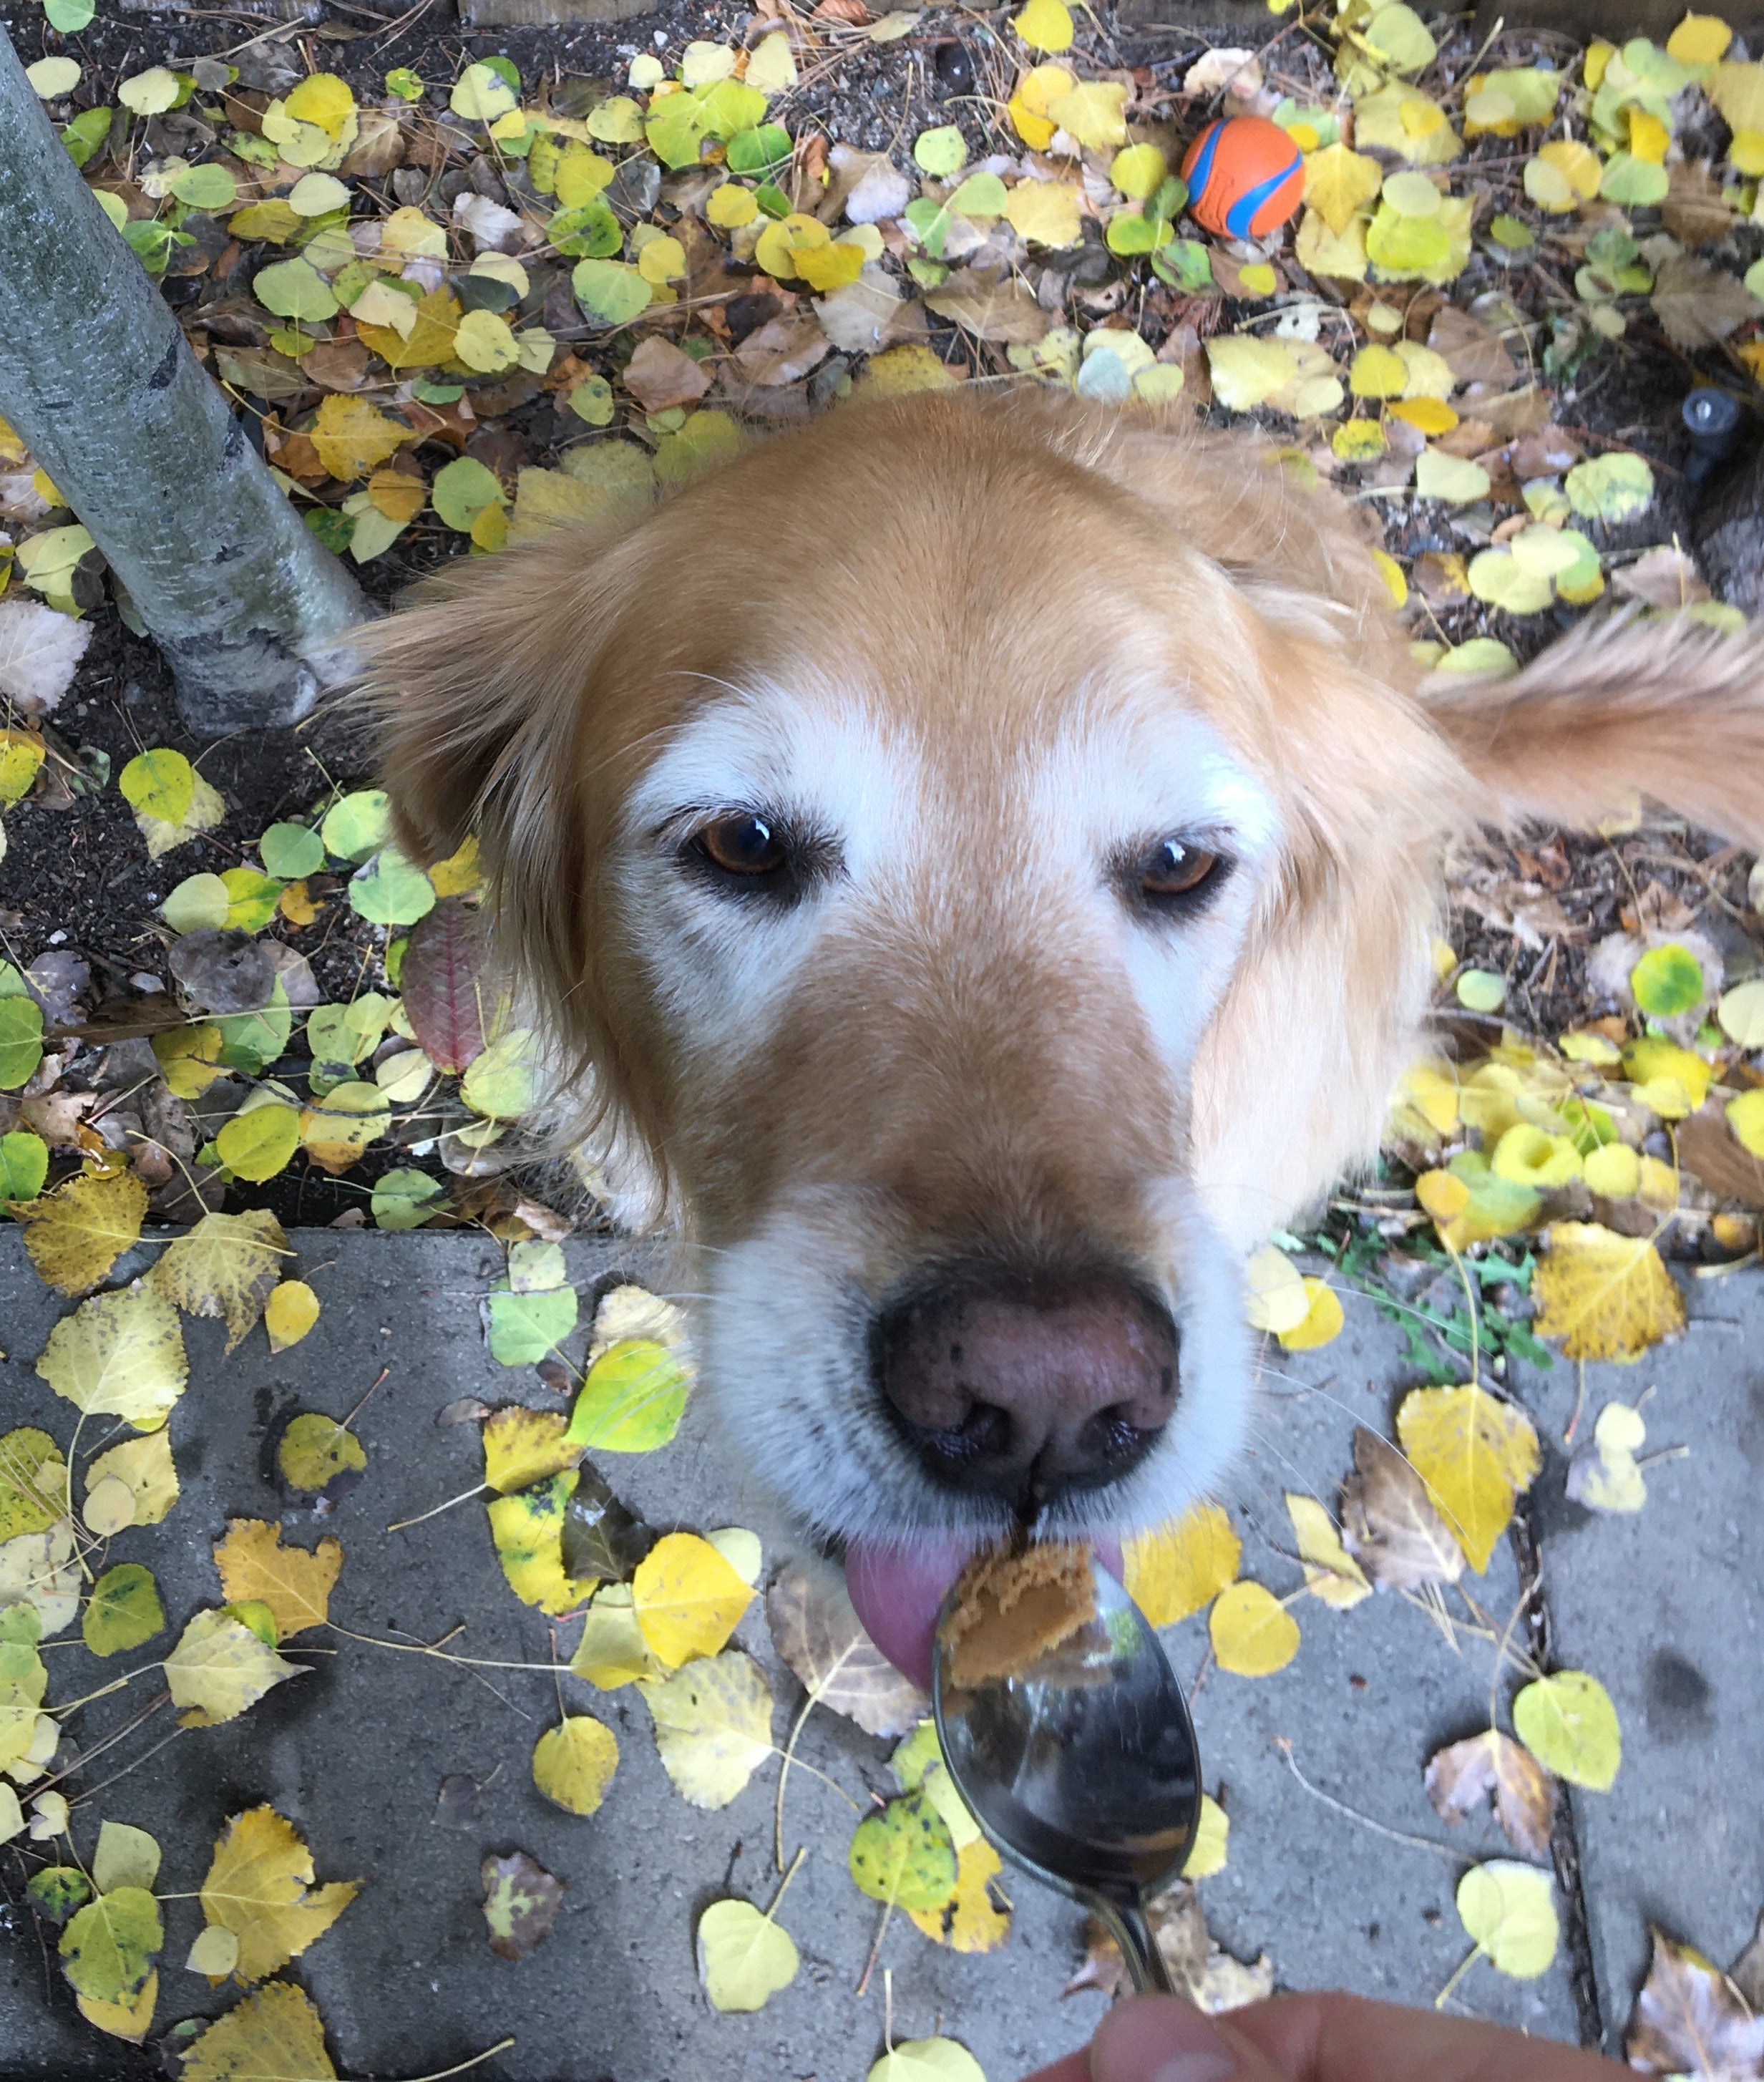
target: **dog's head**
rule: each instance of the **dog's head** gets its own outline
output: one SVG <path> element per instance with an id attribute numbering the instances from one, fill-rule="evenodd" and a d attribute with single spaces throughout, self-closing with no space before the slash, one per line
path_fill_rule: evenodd
<path id="1" fill-rule="evenodd" d="M 869 1557 L 851 1579 L 884 1646 L 934 1603 L 960 1549 L 1025 1518 L 1049 1531 L 1118 1528 L 1166 1517 L 1214 1479 L 1242 1429 L 1248 1374 L 1237 1283 L 1242 1252 L 1369 1147 L 1421 990 L 1436 853 L 1469 810 L 1471 778 L 1410 693 L 1413 675 L 1369 553 L 1348 525 L 1246 447 L 1172 436 L 1034 402 L 1000 409 L 916 400 L 842 413 L 765 444 L 620 535 L 559 535 L 469 570 L 372 637 L 390 720 L 386 778 L 406 845 L 434 858 L 481 829 L 500 930 L 564 1056 L 591 1078 L 621 1148 L 646 1152 L 697 1242 L 701 1369 L 742 1448 L 801 1527 Z M 916 1542 L 928 1568 L 874 1563 L 874 1552 Z"/>

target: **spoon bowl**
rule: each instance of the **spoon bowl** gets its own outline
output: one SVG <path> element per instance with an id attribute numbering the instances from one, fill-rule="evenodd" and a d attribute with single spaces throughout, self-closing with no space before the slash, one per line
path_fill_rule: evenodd
<path id="1" fill-rule="evenodd" d="M 954 1680 L 948 1640 L 954 1594 L 941 1614 L 933 1669 L 933 1711 L 944 1758 L 955 1785 L 994 1848 L 1022 1870 L 1084 1905 L 1116 1936 L 1135 1987 L 1176 1992 L 1145 1919 L 1145 1901 L 1178 1875 L 1194 1842 L 1201 1805 L 1199 1754 L 1185 1701 L 1154 1629 L 1118 1580 L 1093 1559 L 1094 1613 L 1080 1630 L 1016 1674 L 965 1687 Z"/>

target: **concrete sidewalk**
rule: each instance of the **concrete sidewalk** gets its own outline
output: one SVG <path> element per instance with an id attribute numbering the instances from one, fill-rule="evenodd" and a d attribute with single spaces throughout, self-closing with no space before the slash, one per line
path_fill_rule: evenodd
<path id="1" fill-rule="evenodd" d="M 166 1849 L 160 1889 L 193 1890 L 226 1817 L 268 1800 L 301 1830 L 323 1880 L 365 1877 L 363 1894 L 291 1970 L 323 2012 L 339 2072 L 353 2076 L 429 2074 L 515 2033 L 518 2045 L 478 2071 L 518 2082 L 700 2082 L 709 2076 L 859 2082 L 882 2046 L 883 1970 L 892 1969 L 896 2038 L 948 2032 L 1003 2082 L 1082 2041 L 1102 2008 L 1096 1993 L 1059 1998 L 1081 1953 L 1076 1912 L 1008 1873 L 1016 1921 L 1000 1952 L 959 1956 L 893 1919 L 867 1994 L 854 1994 L 878 1920 L 844 1869 L 853 1810 L 810 1772 L 790 1773 L 783 1834 L 810 1848 L 780 1912 L 803 1957 L 798 1981 L 756 2016 L 718 2016 L 697 1982 L 691 1932 L 701 1907 L 726 1892 L 771 1899 L 776 1762 L 720 1813 L 688 1807 L 663 1776 L 642 1699 L 545 1675 L 485 1671 L 315 1633 L 292 1645 L 316 1670 L 222 1728 L 187 1733 L 76 1812 L 82 1856 L 100 1815 L 151 1829 Z M 1690 1335 L 1634 1368 L 1587 1368 L 1587 1412 L 1652 1384 L 1649 1446 L 1689 1443 L 1690 1457 L 1658 1465 L 1640 1519 L 1595 1519 L 1562 1499 L 1560 1465 L 1547 1465 L 1533 1508 L 1559 1664 L 1588 1667 L 1609 1687 L 1623 1721 L 1625 1761 L 1612 1794 L 1573 1796 L 1571 1819 L 1587 1893 L 1584 1924 L 1564 1902 L 1564 1947 L 1548 1975 L 1520 1984 L 1479 1962 L 1458 1986 L 1455 2006 L 1561 2038 L 1621 2031 L 1653 1917 L 1724 1963 L 1741 1946 L 1764 1894 L 1755 1789 L 1764 1776 L 1764 1599 L 1751 1491 L 1764 1456 L 1764 1282 L 1750 1272 L 1695 1288 Z M 210 1549 L 231 1515 L 278 1518 L 294 1544 L 335 1532 L 347 1552 L 331 1616 L 357 1633 L 450 1642 L 456 1652 L 512 1663 L 549 1660 L 552 1629 L 506 1588 L 478 1500 L 391 1535 L 384 1528 L 471 1487 L 482 1472 L 477 1427 L 433 1422 L 457 1396 L 557 1405 L 528 1369 L 503 1370 L 483 1350 L 478 1305 L 503 1268 L 500 1250 L 480 1237 L 319 1230 L 292 1239 L 325 1312 L 302 1344 L 272 1358 L 259 1329 L 228 1359 L 219 1323 L 186 1322 L 192 1381 L 171 1421 L 183 1494 L 164 1524 L 121 1535 L 113 1555 L 154 1570 L 173 1629 L 220 1595 Z M 1267 1952 L 1282 1981 L 1429 2003 L 1469 1951 L 1452 1900 L 1467 1860 L 1515 1855 L 1491 1823 L 1447 1831 L 1426 1802 L 1420 1773 L 1435 1747 L 1486 1726 L 1493 1664 L 1488 1644 L 1383 1596 L 1341 1614 L 1303 1600 L 1299 1655 L 1272 1679 L 1206 1675 L 1194 1701 L 1207 1782 L 1231 1818 L 1229 1864 L 1200 1888 L 1215 1934 L 1244 1959 Z M 1255 1444 L 1227 1498 L 1244 1534 L 1244 1570 L 1283 1594 L 1299 1580 L 1281 1493 L 1303 1490 L 1333 1505 L 1355 1421 L 1387 1430 L 1402 1386 L 1401 1337 L 1356 1297 L 1343 1336 L 1318 1352 L 1272 1361 Z M 12 2081 L 162 2073 L 152 2046 L 136 2052 L 85 2025 L 22 1898 L 15 1845 L 0 1855 L 0 2070 Z M 652 1456 L 597 1458 L 620 1496 L 658 1527 L 742 1524 L 739 1486 L 692 1407 L 674 1443 Z M 346 1414 L 384 1364 L 392 1373 L 358 1420 L 369 1467 L 332 1515 L 290 1509 L 265 1469 L 264 1442 L 293 1410 Z M 0 1428 L 40 1422 L 65 1441 L 70 1413 L 32 1371 L 61 1302 L 40 1286 L 11 1228 L 0 1232 Z M 478 1868 L 485 1853 L 520 1848 L 568 1884 L 557 1929 L 526 1961 L 504 1962 L 487 1949 Z M 573 1819 L 537 1794 L 528 1759 L 561 1701 L 613 1727 L 621 1760 L 600 1812 Z M 858 1802 L 893 1791 L 886 1743 L 821 1711 L 810 1716 L 797 1755 Z M 154 2040 L 179 2017 L 219 2014 L 235 1997 L 182 1967 L 201 1916 L 194 1899 L 168 1900 Z M 781 1745 L 802 1696 L 773 1653 L 756 1603 L 735 1636 L 772 1676 Z M 1519 1384 L 1546 1436 L 1558 1437 L 1574 1396 L 1573 1368 Z M 78 1646 L 51 1653 L 50 1706 L 112 1674 Z M 566 1245 L 573 1278 L 586 1290 L 642 1257 L 588 1241 Z M 1519 1583 L 1505 1544 L 1473 1594 L 1504 1625 Z M 437 1820 L 440 1781 L 463 1774 L 482 1789 L 464 1828 Z M 83 1750 L 136 1709 L 107 1698 L 69 1722 Z M 89 1788 L 170 1730 L 162 1717 L 87 1769 Z M 1203 1667 L 1205 1623 L 1191 1619 L 1169 1636 L 1185 1681 Z"/>

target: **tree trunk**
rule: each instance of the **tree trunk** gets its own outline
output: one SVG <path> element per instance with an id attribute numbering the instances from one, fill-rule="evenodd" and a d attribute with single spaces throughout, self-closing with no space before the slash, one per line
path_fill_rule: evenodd
<path id="1" fill-rule="evenodd" d="M 52 127 L 3 29 L 0 29 L 0 409 L 92 535 L 175 672 L 180 712 L 201 735 L 294 723 L 309 710 L 328 674 L 316 655 L 372 611 L 352 576 L 305 527 L 186 342 L 179 323 L 133 252 L 111 225 Z"/>

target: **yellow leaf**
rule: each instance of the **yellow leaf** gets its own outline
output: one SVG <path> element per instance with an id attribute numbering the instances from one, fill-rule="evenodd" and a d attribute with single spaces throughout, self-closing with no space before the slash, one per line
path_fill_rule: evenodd
<path id="1" fill-rule="evenodd" d="M 204 2029 L 183 2052 L 180 2082 L 262 2082 L 267 2077 L 298 2078 L 298 2082 L 335 2082 L 335 2071 L 325 2049 L 323 2021 L 305 1990 L 291 1983 L 275 1982 L 258 1989 Z"/>
<path id="2" fill-rule="evenodd" d="M 1304 200 L 1318 212 L 1332 234 L 1343 234 L 1357 213 L 1379 196 L 1383 182 L 1383 169 L 1376 160 L 1338 142 L 1307 154 L 1305 162 Z"/>
<path id="3" fill-rule="evenodd" d="M 1452 431 L 1459 423 L 1458 413 L 1442 399 L 1426 395 L 1402 398 L 1387 407 L 1391 415 L 1415 426 L 1425 435 L 1434 436 Z"/>
<path id="4" fill-rule="evenodd" d="M 583 1448 L 567 1443 L 568 1418 L 563 1414 L 533 1410 L 520 1406 L 509 1406 L 494 1412 L 482 1426 L 486 1483 L 502 1494 L 524 1490 L 564 1469 L 573 1468 L 580 1459 Z"/>
<path id="5" fill-rule="evenodd" d="M 1007 192 L 1004 216 L 1025 240 L 1052 249 L 1067 248 L 1080 242 L 1081 192 L 1076 185 L 1060 182 L 1024 179 Z"/>
<path id="6" fill-rule="evenodd" d="M 371 1144 L 389 1127 L 391 1106 L 378 1086 L 352 1081 L 335 1087 L 301 1113 L 301 1137 L 314 1162 L 335 1176 L 351 1168 Z"/>
<path id="7" fill-rule="evenodd" d="M 571 1578 L 564 1573 L 561 1540 L 564 1511 L 579 1478 L 573 1467 L 555 1473 L 546 1481 L 521 1491 L 495 1498 L 486 1507 L 493 1540 L 507 1580 L 521 1601 L 554 1616 L 570 1612 L 585 1604 L 596 1590 L 597 1578 Z"/>
<path id="8" fill-rule="evenodd" d="M 1494 1177 L 1546 1191 L 1564 1185 L 1581 1175 L 1583 1165 L 1580 1153 L 1570 1137 L 1550 1133 L 1543 1128 L 1522 1122 L 1507 1129 L 1499 1138 L 1489 1161 Z"/>
<path id="9" fill-rule="evenodd" d="M 390 325 L 357 324 L 357 337 L 396 373 L 451 361 L 462 308 L 455 297 L 445 288 L 429 291 L 415 306 L 415 320 L 407 336 Z"/>
<path id="10" fill-rule="evenodd" d="M 771 1996 L 794 1982 L 800 1964 L 798 1951 L 789 1932 L 750 1902 L 728 1898 L 710 1903 L 700 1916 L 695 1937 L 699 1974 L 713 2008 L 721 2012 L 752 2012 L 762 2008 Z"/>
<path id="11" fill-rule="evenodd" d="M 996 1949 L 1009 1935 L 1010 1911 L 996 1904 L 989 1887 L 1002 1869 L 998 1853 L 978 1834 L 958 1850 L 956 1890 L 949 1902 L 937 1910 L 908 1909 L 911 1920 L 925 1935 L 959 1953 L 982 1953 Z"/>
<path id="12" fill-rule="evenodd" d="M 600 1807 L 618 1761 L 618 1745 L 612 1730 L 592 1716 L 574 1713 L 541 1735 L 532 1756 L 533 1783 L 542 1795 L 567 1811 L 579 1815 L 592 1814 Z"/>
<path id="13" fill-rule="evenodd" d="M 1597 1224 L 1556 1223 L 1546 1233 L 1549 1247 L 1534 1275 L 1533 1290 L 1540 1308 L 1534 1326 L 1539 1335 L 1562 1338 L 1564 1355 L 1572 1359 L 1633 1360 L 1655 1343 L 1683 1330 L 1686 1319 L 1684 1298 L 1649 1239 L 1622 1236 Z"/>
<path id="14" fill-rule="evenodd" d="M 1359 349 L 1350 368 L 1349 380 L 1350 391 L 1354 396 L 1369 398 L 1400 398 L 1408 382 L 1408 371 L 1401 359 L 1391 349 L 1375 343 Z"/>
<path id="15" fill-rule="evenodd" d="M 1063 96 L 1075 84 L 1074 76 L 1063 66 L 1045 64 L 1034 68 L 1021 77 L 1007 107 L 1018 134 L 1034 150 L 1044 150 L 1051 141 L 1056 127 L 1048 114 L 1052 103 Z"/>
<path id="16" fill-rule="evenodd" d="M 1312 273 L 1362 282 L 1366 277 L 1370 262 L 1366 247 L 1366 221 L 1363 215 L 1354 216 L 1339 234 L 1332 231 L 1316 209 L 1307 208 L 1295 239 L 1295 253 L 1301 264 Z"/>
<path id="17" fill-rule="evenodd" d="M 92 1460 L 86 1471 L 88 1490 L 106 1479 L 118 1479 L 127 1484 L 134 1497 L 133 1525 L 145 1526 L 161 1522 L 178 1499 L 179 1487 L 167 1431 L 163 1428 L 112 1448 Z"/>
<path id="18" fill-rule="evenodd" d="M 1224 1869 L 1227 1862 L 1229 1820 L 1223 1809 L 1209 1795 L 1203 1793 L 1194 1841 L 1180 1876 L 1190 1882 L 1210 1876 Z"/>
<path id="19" fill-rule="evenodd" d="M 42 1532 L 67 1514 L 69 1497 L 68 1471 L 59 1447 L 49 1434 L 33 1427 L 21 1427 L 0 1436 L 0 1545 L 22 1535 Z"/>
<path id="20" fill-rule="evenodd" d="M 272 1354 L 280 1352 L 302 1339 L 317 1322 L 320 1312 L 320 1302 L 311 1288 L 303 1281 L 283 1280 L 272 1291 L 265 1307 L 264 1320 Z"/>
<path id="21" fill-rule="evenodd" d="M 608 1691 L 639 1680 L 663 1680 L 669 1673 L 648 1648 L 637 1621 L 629 1585 L 608 1585 L 599 1592 L 584 1617 L 583 1631 L 569 1666 L 572 1674 Z"/>
<path id="22" fill-rule="evenodd" d="M 856 242 L 843 240 L 820 247 L 798 251 L 795 256 L 798 275 L 816 293 L 825 293 L 858 280 L 865 259 L 865 248 Z"/>
<path id="23" fill-rule="evenodd" d="M 1540 146 L 1537 158 L 1556 168 L 1565 179 L 1574 196 L 1581 200 L 1591 200 L 1597 194 L 1603 168 L 1597 154 L 1585 143 L 1577 140 L 1559 139 L 1551 141 Z"/>
<path id="24" fill-rule="evenodd" d="M 1276 1246 L 1269 1244 L 1252 1254 L 1244 1266 L 1245 1317 L 1252 1328 L 1278 1334 L 1295 1329 L 1306 1320 L 1311 1304 L 1303 1279 L 1290 1258 Z"/>
<path id="25" fill-rule="evenodd" d="M 1527 1417 L 1514 1406 L 1497 1401 L 1478 1384 L 1417 1389 L 1406 1397 L 1397 1412 L 1397 1428 L 1403 1448 L 1474 1570 L 1484 1571 L 1495 1542 L 1510 1520 L 1516 1494 L 1528 1487 L 1541 1465 L 1537 1435 Z"/>
<path id="26" fill-rule="evenodd" d="M 130 1170 L 82 1171 L 52 1192 L 24 1205 L 19 1213 L 25 1227 L 25 1246 L 40 1278 L 64 1294 L 74 1295 L 93 1287 L 109 1273 L 117 1258 L 138 1240 L 149 1199 L 145 1184 Z"/>
<path id="27" fill-rule="evenodd" d="M 1498 1971 L 1516 1979 L 1532 1979 L 1546 1971 L 1556 1956 L 1559 1932 L 1549 1873 L 1539 1868 L 1515 1861 L 1496 1860 L 1471 1868 L 1457 1886 L 1456 1905 L 1466 1932 Z"/>
<path id="28" fill-rule="evenodd" d="M 1699 1110 L 1706 1098 L 1711 1076 L 1711 1066 L 1699 1056 L 1662 1039 L 1648 1035 L 1628 1044 L 1623 1051 L 1623 1064 L 1639 1100 L 1664 1119 L 1681 1119 Z"/>
<path id="29" fill-rule="evenodd" d="M 280 1525 L 255 1519 L 229 1519 L 227 1534 L 213 1548 L 225 1599 L 232 1604 L 259 1602 L 267 1606 L 275 1621 L 279 1641 L 327 1621 L 329 1597 L 344 1560 L 343 1547 L 334 1536 L 326 1536 L 311 1552 L 297 1547 L 282 1547 Z"/>
<path id="30" fill-rule="evenodd" d="M 1215 1599 L 1209 1625 L 1215 1654 L 1222 1669 L 1247 1676 L 1267 1675 L 1279 1671 L 1292 1660 L 1300 1645 L 1299 1628 L 1283 1605 L 1262 1585 L 1247 1580 L 1233 1583 Z"/>
<path id="31" fill-rule="evenodd" d="M 429 867 L 427 872 L 438 898 L 467 894 L 480 887 L 482 879 L 478 839 L 475 834 L 469 835 L 453 854 Z"/>
<path id="32" fill-rule="evenodd" d="M 1307 1301 L 1307 1313 L 1298 1325 L 1277 1334 L 1282 1347 L 1289 1351 L 1313 1349 L 1331 1342 L 1341 1330 L 1345 1317 L 1338 1295 L 1324 1280 L 1307 1275 L 1302 1283 Z"/>
<path id="33" fill-rule="evenodd" d="M 1087 149 L 1095 150 L 1111 150 L 1125 144 L 1126 135 L 1124 112 L 1128 90 L 1123 83 L 1113 81 L 1084 82 L 1051 103 L 1047 112 L 1053 121 Z"/>
<path id="34" fill-rule="evenodd" d="M 715 1656 L 696 1659 L 665 1682 L 645 1682 L 642 1688 L 654 1718 L 658 1751 L 671 1781 L 688 1802 L 708 1810 L 725 1807 L 744 1788 L 755 1770 L 771 1755 L 772 1696 L 764 1675 L 749 1657 L 735 1650 Z"/>
<path id="35" fill-rule="evenodd" d="M 1210 373 L 1217 401 L 1231 411 L 1246 411 L 1265 402 L 1297 374 L 1297 365 L 1287 342 L 1278 339 L 1265 339 L 1244 335 L 1215 335 L 1206 341 Z"/>
<path id="36" fill-rule="evenodd" d="M 1667 39 L 1666 53 L 1678 63 L 1692 68 L 1712 65 L 1723 57 L 1732 40 L 1732 32 L 1726 23 L 1716 16 L 1688 13 Z"/>
<path id="37" fill-rule="evenodd" d="M 753 221 L 759 213 L 754 191 L 731 180 L 712 192 L 705 204 L 706 221 L 716 228 L 735 229 Z"/>
<path id="38" fill-rule="evenodd" d="M 333 1924 L 360 1890 L 360 1881 L 332 1882 L 311 1890 L 315 1870 L 311 1853 L 290 1822 L 265 1804 L 231 1817 L 216 1844 L 213 1859 L 200 1892 L 205 1921 L 234 1933 L 239 1944 L 233 1974 L 245 1985 L 262 1979 L 301 1953 Z"/>
<path id="39" fill-rule="evenodd" d="M 1450 1135 L 1459 1122 L 1458 1080 L 1451 1065 L 1431 1060 L 1415 1064 L 1404 1074 L 1398 1088 L 1400 1097 L 1418 1111 L 1430 1127 L 1440 1136 Z"/>
<path id="40" fill-rule="evenodd" d="M 83 2019 L 106 2034 L 133 2042 L 143 2039 L 149 2030 L 158 1991 L 158 1977 L 156 1970 L 150 1972 L 133 1998 L 114 2002 L 76 1994 L 77 2006 Z"/>
<path id="41" fill-rule="evenodd" d="M 790 280 L 798 278 L 797 257 L 799 253 L 827 246 L 831 239 L 827 227 L 812 217 L 795 212 L 782 219 L 768 221 L 755 247 L 754 259 L 760 267 L 778 280 Z"/>
<path id="42" fill-rule="evenodd" d="M 1604 1687 L 1587 1672 L 1570 1671 L 1556 1672 L 1524 1687 L 1513 1702 L 1514 1725 L 1521 1741 L 1543 1767 L 1568 1781 L 1595 1791 L 1606 1791 L 1614 1782 L 1621 1763 L 1621 1730 L 1615 1708 Z"/>
<path id="43" fill-rule="evenodd" d="M 689 1533 L 673 1533 L 660 1539 L 634 1573 L 631 1588 L 637 1621 L 649 1646 L 661 1661 L 675 1668 L 696 1658 L 717 1655 L 755 1594 L 720 1553 L 707 1541 Z"/>
<path id="44" fill-rule="evenodd" d="M 0 728 L 0 805 L 19 802 L 30 788 L 46 756 L 46 744 L 39 733 L 21 727 Z"/>
<path id="45" fill-rule="evenodd" d="M 133 1424 L 138 1431 L 151 1431 L 160 1427 L 187 1384 L 188 1371 L 180 1325 L 172 1306 L 144 1281 L 126 1289 L 95 1296 L 54 1325 L 35 1370 L 57 1392 L 89 1415 L 114 1415 Z"/>
<path id="46" fill-rule="evenodd" d="M 1063 0 L 1028 0 L 1011 24 L 1019 37 L 1032 48 L 1054 55 L 1070 48 L 1074 36 L 1073 18 Z"/>
<path id="47" fill-rule="evenodd" d="M 1155 1627 L 1169 1626 L 1203 1608 L 1236 1578 L 1242 1545 L 1225 1511 L 1216 1503 L 1202 1502 L 1150 1533 L 1130 1536 L 1124 1543 L 1125 1588 Z"/>
<path id="48" fill-rule="evenodd" d="M 396 453 L 399 447 L 415 438 L 411 428 L 381 412 L 361 396 L 334 392 L 324 396 L 309 435 L 322 464 L 332 477 L 345 483 L 363 476 Z"/>
<path id="49" fill-rule="evenodd" d="M 1370 1594 L 1372 1587 L 1357 1562 L 1346 1551 L 1334 1523 L 1324 1506 L 1316 1498 L 1287 1492 L 1285 1500 L 1293 1526 L 1299 1554 L 1311 1591 L 1334 1609 L 1349 1609 Z"/>
<path id="50" fill-rule="evenodd" d="M 1413 165 L 1446 164 L 1461 155 L 1463 144 L 1438 103 L 1417 89 L 1400 82 L 1391 82 L 1355 103 L 1354 133 L 1358 145 L 1396 152 Z"/>
<path id="51" fill-rule="evenodd" d="M 1754 1157 L 1764 1158 L 1764 1089 L 1749 1091 L 1728 1102 L 1724 1111 L 1732 1132 L 1742 1147 Z"/>
<path id="52" fill-rule="evenodd" d="M 302 79 L 286 96 L 282 104 L 284 113 L 296 120 L 316 125 L 334 140 L 339 139 L 350 119 L 356 115 L 356 105 L 352 91 L 344 79 L 331 73 L 314 73 Z"/>
<path id="53" fill-rule="evenodd" d="M 1372 552 L 1374 562 L 1390 593 L 1393 605 L 1400 610 L 1406 605 L 1408 596 L 1408 579 L 1401 564 L 1387 552 L 1380 549 L 1374 549 Z"/>
<path id="54" fill-rule="evenodd" d="M 1610 1199 L 1626 1199 L 1639 1192 L 1641 1167 L 1636 1150 L 1621 1142 L 1602 1144 L 1589 1153 L 1583 1161 L 1583 1173 L 1588 1189 L 1595 1195 Z"/>
<path id="55" fill-rule="evenodd" d="M 291 1254 L 286 1236 L 274 1216 L 263 1209 L 238 1215 L 208 1213 L 162 1255 L 151 1275 L 154 1288 L 192 1316 L 225 1317 L 228 1326 L 227 1352 L 231 1352 L 255 1323 L 279 1279 L 281 1262 Z"/>
<path id="56" fill-rule="evenodd" d="M 234 1615 L 221 1608 L 200 1611 L 188 1622 L 175 1650 L 163 1665 L 167 1686 L 183 1726 L 206 1727 L 231 1721 L 276 1685 L 308 1672 L 306 1667 L 286 1661 Z"/>

